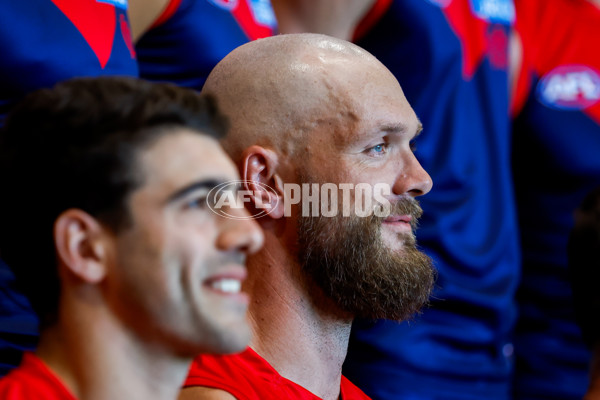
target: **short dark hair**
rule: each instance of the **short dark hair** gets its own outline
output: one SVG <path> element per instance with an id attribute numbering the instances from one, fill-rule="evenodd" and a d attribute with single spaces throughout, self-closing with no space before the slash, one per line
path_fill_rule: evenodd
<path id="1" fill-rule="evenodd" d="M 181 127 L 219 139 L 226 133 L 227 122 L 219 112 L 212 98 L 173 85 L 153 83 L 133 78 L 115 77 L 79 78 L 60 83 L 53 88 L 40 90 L 28 96 L 10 113 L 0 134 L 0 255 L 14 271 L 21 289 L 28 297 L 42 324 L 46 326 L 55 322 L 60 290 L 53 235 L 53 226 L 56 219 L 63 211 L 72 208 L 82 209 L 99 220 L 106 227 L 116 232 L 131 224 L 127 202 L 129 194 L 142 183 L 136 172 L 136 153 L 159 137 Z"/>
<path id="2" fill-rule="evenodd" d="M 587 345 L 592 348 L 600 343 L 600 293 L 598 289 L 600 282 L 600 186 L 588 194 L 579 208 L 576 212 L 576 223 L 570 234 L 568 244 L 568 256 L 569 268 L 576 318 L 581 330 L 583 338 Z"/>

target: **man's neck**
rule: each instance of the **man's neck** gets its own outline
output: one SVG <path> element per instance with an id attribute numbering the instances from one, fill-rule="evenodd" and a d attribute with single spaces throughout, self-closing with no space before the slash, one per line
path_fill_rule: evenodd
<path id="1" fill-rule="evenodd" d="M 76 304 L 62 309 L 60 321 L 57 325 L 43 332 L 37 354 L 60 379 L 76 398 L 91 400 L 125 398 L 135 400 L 164 400 L 176 398 L 188 370 L 191 359 L 178 358 L 156 347 L 147 345 L 129 331 L 124 329 L 115 317 L 104 311 L 99 311 L 92 306 Z"/>
<path id="2" fill-rule="evenodd" d="M 301 33 L 305 32 L 320 33 L 350 41 L 357 26 L 373 6 L 375 0 L 331 0 L 318 2 L 302 0 L 294 1 L 273 1 L 272 6 L 277 19 L 279 33 Z"/>
<path id="3" fill-rule="evenodd" d="M 261 252 L 247 260 L 250 276 L 246 286 L 252 299 L 249 312 L 254 335 L 251 347 L 271 364 L 280 375 L 296 383 L 325 400 L 337 399 L 339 395 L 342 365 L 346 355 L 352 319 L 350 316 L 341 317 L 339 311 L 324 296 L 318 295 L 321 291 L 306 281 L 295 258 L 279 246 L 267 244 Z"/>

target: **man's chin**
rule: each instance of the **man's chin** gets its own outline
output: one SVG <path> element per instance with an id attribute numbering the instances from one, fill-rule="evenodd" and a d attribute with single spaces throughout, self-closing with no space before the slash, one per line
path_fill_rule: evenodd
<path id="1" fill-rule="evenodd" d="M 395 229 L 390 229 L 384 225 L 381 229 L 381 238 L 383 243 L 390 251 L 402 253 L 408 248 L 411 248 L 415 246 L 415 238 L 413 234 L 404 232 L 399 232 Z"/>

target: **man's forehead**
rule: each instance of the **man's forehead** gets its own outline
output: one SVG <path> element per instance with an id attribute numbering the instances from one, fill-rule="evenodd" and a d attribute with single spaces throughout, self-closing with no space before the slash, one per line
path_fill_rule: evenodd
<path id="1" fill-rule="evenodd" d="M 165 134 L 140 154 L 140 166 L 147 182 L 155 182 L 160 181 L 175 186 L 187 183 L 192 180 L 207 179 L 217 176 L 221 178 L 236 179 L 238 175 L 235 166 L 216 140 L 204 134 L 187 130 Z"/>
<path id="2" fill-rule="evenodd" d="M 348 143 L 352 143 L 358 140 L 368 139 L 374 136 L 389 135 L 396 135 L 417 136 L 423 129 L 422 124 L 408 103 L 405 99 L 396 105 L 382 101 L 370 103 L 364 101 L 360 105 L 361 99 L 352 102 L 347 102 L 345 106 L 318 119 L 320 128 L 316 129 L 313 138 L 321 142 L 325 135 L 330 137 L 334 143 L 342 147 Z"/>

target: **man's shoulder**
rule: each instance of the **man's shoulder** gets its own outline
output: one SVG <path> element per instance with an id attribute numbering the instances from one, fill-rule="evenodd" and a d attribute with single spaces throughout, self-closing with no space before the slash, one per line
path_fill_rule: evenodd
<path id="1" fill-rule="evenodd" d="M 57 376 L 38 358 L 34 354 L 26 353 L 20 366 L 0 380 L 0 398 L 4 400 L 76 400 L 74 396 L 70 393 Z"/>
<path id="2" fill-rule="evenodd" d="M 278 400 L 282 399 L 305 400 L 321 400 L 317 396 L 298 384 L 283 377 L 261 356 L 249 348 L 240 354 L 232 355 L 200 355 L 193 362 L 184 386 L 183 394 L 189 397 L 181 396 L 180 400 L 195 398 L 200 396 L 192 396 L 191 390 L 197 390 L 200 386 L 205 394 L 208 387 L 211 396 L 216 400 L 230 399 L 223 391 L 240 400 Z M 342 400 L 370 400 L 368 396 L 344 377 L 342 377 L 341 386 Z"/>
<path id="3" fill-rule="evenodd" d="M 232 355 L 200 355 L 195 358 L 190 367 L 189 373 L 184 384 L 184 388 L 199 387 L 218 389 L 229 393 L 238 399 L 246 399 L 261 398 L 262 393 L 267 391 L 265 386 L 274 384 L 273 374 L 269 369 L 270 365 L 250 348 L 241 353 Z"/>

